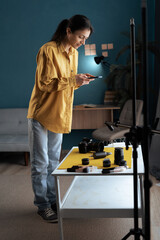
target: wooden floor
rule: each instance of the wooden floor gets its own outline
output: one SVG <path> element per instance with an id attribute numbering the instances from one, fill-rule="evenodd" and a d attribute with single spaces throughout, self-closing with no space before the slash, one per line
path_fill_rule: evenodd
<path id="1" fill-rule="evenodd" d="M 149 176 L 153 184 L 150 190 L 150 195 L 151 223 L 151 240 L 159 240 L 160 238 L 160 181 L 156 180 L 153 176 Z M 24 156 L 13 154 L 15 155 L 4 154 L 0 154 L 0 176 L 8 176 L 13 176 L 11 175 L 18 176 L 23 175 L 23 176 L 27 175 L 30 176 L 30 164 L 29 162 L 29 166 L 24 166 L 24 160 L 21 158 Z M 63 159 L 65 155 L 66 155 L 68 151 L 62 151 L 61 159 Z M 129 240 L 131 239 L 132 240 L 134 238 L 130 237 Z"/>

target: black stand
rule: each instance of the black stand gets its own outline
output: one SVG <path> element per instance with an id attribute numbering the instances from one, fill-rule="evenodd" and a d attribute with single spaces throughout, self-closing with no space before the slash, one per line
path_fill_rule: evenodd
<path id="1" fill-rule="evenodd" d="M 126 139 L 126 147 L 127 149 L 130 141 L 133 147 L 133 167 L 134 189 L 134 229 L 129 230 L 131 231 L 121 240 L 125 240 L 134 234 L 136 240 L 140 240 L 141 235 L 145 240 L 150 240 L 150 191 L 151 183 L 149 179 L 149 137 L 151 133 L 160 134 L 160 131 L 151 130 L 148 125 L 149 121 L 148 110 L 148 96 L 147 98 L 148 90 L 147 67 L 147 49 L 146 32 L 147 24 L 146 17 L 147 5 L 146 0 L 142 0 L 142 42 L 143 50 L 142 48 L 143 56 L 142 66 L 143 68 L 143 80 L 144 98 L 143 96 L 144 102 L 144 126 L 141 128 L 136 126 L 136 79 L 135 56 L 135 30 L 134 19 L 130 19 L 131 39 L 131 63 L 132 69 L 133 95 L 133 127 L 123 125 L 119 123 L 116 123 L 115 126 L 125 127 L 130 128 L 130 132 L 125 135 Z M 145 226 L 144 233 L 138 226 L 138 197 L 137 180 L 138 182 L 137 175 L 137 147 L 141 142 L 144 162 L 144 166 L 145 170 L 144 175 L 144 191 L 145 209 L 144 207 L 145 213 Z"/>
<path id="2" fill-rule="evenodd" d="M 125 236 L 122 240 L 128 239 L 127 238 L 131 235 L 135 235 L 135 240 L 139 240 L 142 235 L 146 240 L 150 240 L 150 191 L 151 183 L 149 179 L 149 138 L 150 130 L 148 126 L 149 121 L 148 120 L 148 98 L 147 93 L 148 95 L 147 62 L 147 47 L 146 49 L 147 43 L 147 30 L 146 32 L 147 26 L 147 17 L 146 19 L 147 4 L 145 0 L 142 0 L 142 47 L 143 59 L 142 61 L 143 73 L 144 103 L 144 125 L 140 134 L 139 135 L 137 129 L 135 126 L 135 96 L 136 98 L 135 89 L 135 84 L 133 87 L 133 122 L 133 126 L 130 131 L 129 135 L 126 136 L 127 142 L 131 140 L 131 142 L 133 145 L 133 155 L 134 177 L 134 230 L 131 230 L 130 233 Z M 141 229 L 138 228 L 138 205 L 137 182 L 137 150 L 136 152 L 137 143 L 136 139 L 139 139 L 142 144 L 143 157 L 144 161 L 145 173 L 144 186 L 145 194 L 145 233 L 143 234 Z M 135 67 L 134 69 L 135 63 L 135 59 L 133 55 L 135 55 L 135 47 L 136 46 L 132 45 L 132 78 L 134 83 L 135 81 L 135 74 L 134 76 Z M 132 34 L 132 42 L 135 42 L 133 38 L 134 38 L 134 34 L 130 33 Z M 135 31 L 131 30 L 131 33 Z M 131 28 L 132 29 L 132 25 Z"/>
<path id="3" fill-rule="evenodd" d="M 127 238 L 131 235 L 135 235 L 135 240 L 139 240 L 142 235 L 146 240 L 150 240 L 150 191 L 151 183 L 149 179 L 149 138 L 150 130 L 148 126 L 149 121 L 147 120 L 149 119 L 148 112 L 148 98 L 147 93 L 148 95 L 147 62 L 147 30 L 146 32 L 147 26 L 147 19 L 146 15 L 147 8 L 147 4 L 145 0 L 142 0 L 142 47 L 143 59 L 142 61 L 143 73 L 144 103 L 144 125 L 141 131 L 138 132 L 136 127 L 135 126 L 135 95 L 136 97 L 135 90 L 135 85 L 132 87 L 134 87 L 133 92 L 134 92 L 133 97 L 133 126 L 130 131 L 129 135 L 126 136 L 127 142 L 131 140 L 131 141 L 133 145 L 134 177 L 134 230 L 131 230 L 130 233 L 125 236 L 122 240 L 128 239 Z M 142 229 L 138 229 L 138 205 L 137 182 L 137 153 L 136 151 L 137 143 L 136 139 L 139 139 L 142 144 L 143 157 L 144 161 L 145 173 L 144 186 L 145 194 L 145 233 L 142 233 Z M 132 78 L 134 83 L 135 81 L 134 69 L 135 63 L 135 59 L 133 56 L 135 53 L 135 47 L 133 44 L 132 49 Z M 133 35 L 132 37 L 132 42 L 135 42 L 133 38 L 135 37 Z M 132 29 L 131 32 L 135 32 Z"/>
<path id="4" fill-rule="evenodd" d="M 138 186 L 137 180 L 138 182 L 137 175 L 137 159 L 138 155 L 137 152 L 137 148 L 139 144 L 141 137 L 141 132 L 137 126 L 136 128 L 136 69 L 135 64 L 136 66 L 135 59 L 135 26 L 134 19 L 131 19 L 130 22 L 130 27 L 131 47 L 131 67 L 132 65 L 131 74 L 133 86 L 133 99 L 132 103 L 133 119 L 133 125 L 131 128 L 129 133 L 125 134 L 126 140 L 126 149 L 128 149 L 129 143 L 131 143 L 133 147 L 133 170 L 134 190 L 134 229 L 129 230 L 131 231 L 121 240 L 125 240 L 128 238 L 132 235 L 136 236 L 135 237 L 135 240 L 139 240 L 141 235 L 142 236 L 144 237 L 144 235 L 142 231 L 143 230 L 138 227 L 138 189 L 137 184 Z"/>

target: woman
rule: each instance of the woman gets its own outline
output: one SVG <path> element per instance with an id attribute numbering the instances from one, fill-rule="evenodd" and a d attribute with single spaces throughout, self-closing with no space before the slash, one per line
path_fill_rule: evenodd
<path id="1" fill-rule="evenodd" d="M 71 130 L 72 115 L 73 95 L 75 89 L 92 81 L 87 78 L 93 76 L 89 74 L 77 74 L 78 58 L 78 53 L 77 49 L 82 45 L 84 45 L 87 38 L 91 35 L 93 30 L 90 22 L 88 18 L 82 15 L 75 15 L 68 20 L 66 19 L 62 21 L 59 25 L 50 42 L 43 45 L 40 49 L 37 56 L 37 66 L 35 80 L 35 84 L 32 93 L 29 105 L 28 116 L 29 135 L 30 151 L 31 167 L 32 185 L 35 197 L 34 199 L 34 203 L 38 208 L 38 213 L 44 220 L 52 222 L 57 221 L 57 217 L 56 198 L 54 178 L 51 174 L 58 164 L 60 156 L 63 133 L 69 133 Z"/>

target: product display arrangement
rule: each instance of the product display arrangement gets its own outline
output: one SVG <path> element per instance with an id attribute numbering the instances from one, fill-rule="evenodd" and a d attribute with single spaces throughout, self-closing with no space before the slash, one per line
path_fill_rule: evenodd
<path id="1" fill-rule="evenodd" d="M 52 174 L 55 178 L 57 199 L 58 217 L 59 231 L 61 240 L 65 239 L 63 231 L 63 219 L 66 218 L 134 218 L 133 209 L 134 209 L 133 196 L 133 172 L 132 149 L 131 145 L 127 151 L 125 148 L 125 143 L 114 143 L 104 147 L 103 152 L 110 153 L 107 157 L 96 159 L 93 156 L 94 151 L 83 153 L 79 153 L 79 147 L 73 147 L 64 159 L 57 167 Z M 138 208 L 139 216 L 142 220 L 142 226 L 144 226 L 144 214 L 143 207 L 144 203 L 143 194 L 143 178 L 144 170 L 141 146 L 137 148 L 138 154 L 138 186 L 139 190 L 138 197 Z M 74 176 L 73 180 L 64 197 L 61 196 L 60 185 L 61 176 L 67 177 L 70 176 Z M 115 164 L 115 149 L 123 149 L 122 157 L 127 163 L 128 169 L 124 166 L 119 166 Z M 111 167 L 105 167 L 103 166 L 105 159 L 109 159 L 105 162 L 111 162 Z M 89 159 L 89 164 L 85 165 L 82 164 L 82 159 Z"/>
<path id="2" fill-rule="evenodd" d="M 102 169 L 112 169 L 117 167 L 121 165 L 121 163 L 125 165 L 127 169 L 128 168 L 131 168 L 132 146 L 127 150 L 126 151 L 125 147 L 121 148 L 109 147 L 104 147 L 104 151 L 102 152 L 93 152 L 93 151 L 85 153 L 79 153 L 79 149 L 77 148 L 73 148 L 73 149 L 65 160 L 66 161 L 62 162 L 58 169 L 63 169 L 67 171 L 68 168 L 71 168 L 75 166 L 93 166 L 102 171 Z M 120 160 L 114 157 L 117 156 L 117 150 L 119 150 L 120 148 L 121 152 L 124 151 L 124 154 L 120 157 L 125 160 L 122 160 L 120 163 Z M 110 162 L 110 166 L 105 166 L 103 165 L 107 162 Z M 105 161 L 108 159 L 110 161 Z M 109 153 L 109 155 L 106 154 Z"/>

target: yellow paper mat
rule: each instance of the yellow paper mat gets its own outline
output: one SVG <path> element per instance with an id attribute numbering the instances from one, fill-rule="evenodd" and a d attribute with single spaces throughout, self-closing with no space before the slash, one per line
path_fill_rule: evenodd
<path id="1" fill-rule="evenodd" d="M 82 158 L 89 158 L 89 165 L 96 166 L 98 167 L 96 168 L 103 169 L 101 168 L 107 169 L 107 167 L 103 167 L 103 160 L 107 158 L 109 158 L 111 162 L 111 167 L 115 167 L 118 166 L 114 164 L 114 154 L 115 148 L 113 147 L 105 147 L 104 150 L 106 152 L 111 152 L 112 154 L 104 158 L 98 159 L 94 159 L 92 155 L 93 155 L 93 152 L 84 153 L 79 153 L 79 149 L 78 148 L 74 148 L 70 154 L 68 156 L 62 163 L 58 169 L 65 169 L 70 168 L 74 165 L 81 165 L 82 167 Z M 131 167 L 132 151 L 132 147 L 129 147 L 129 148 L 127 151 L 124 146 L 123 148 L 124 150 L 124 160 L 127 161 L 127 165 L 130 169 Z"/>

